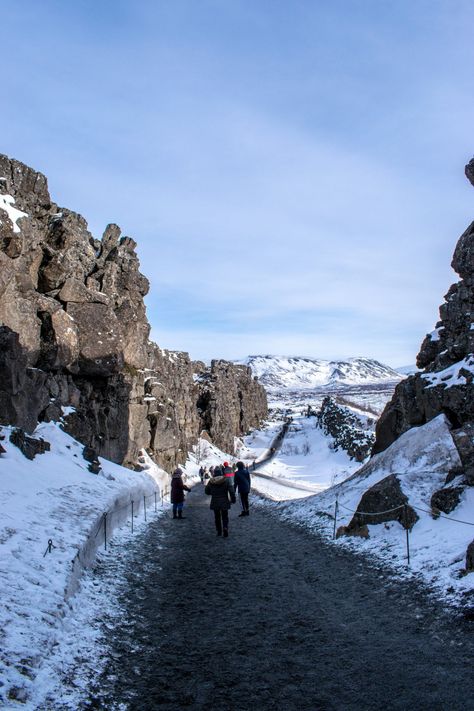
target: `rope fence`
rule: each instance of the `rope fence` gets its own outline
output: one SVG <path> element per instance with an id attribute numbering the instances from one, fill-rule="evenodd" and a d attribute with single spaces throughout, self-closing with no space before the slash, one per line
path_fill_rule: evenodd
<path id="1" fill-rule="evenodd" d="M 101 516 L 98 525 L 92 539 L 97 539 L 98 535 L 103 529 L 104 539 L 104 547 L 107 551 L 107 537 L 110 532 L 110 528 L 107 523 L 108 519 L 125 510 L 130 508 L 131 512 L 131 532 L 133 535 L 134 529 L 134 521 L 137 516 L 135 505 L 143 500 L 143 511 L 144 521 L 147 522 L 147 501 L 153 499 L 154 512 L 157 513 L 158 509 L 158 502 L 160 498 L 162 508 L 165 502 L 165 498 L 169 496 L 170 492 L 169 486 L 165 486 L 148 495 L 145 495 L 138 501 L 132 499 L 127 503 L 122 506 L 115 508 L 110 512 L 104 512 Z M 44 558 L 48 553 L 52 553 L 52 549 L 57 548 L 49 538 L 47 547 L 43 555 Z"/>
<path id="2" fill-rule="evenodd" d="M 428 514 L 437 518 L 440 517 L 455 522 L 471 526 L 474 526 L 474 522 L 470 522 L 451 517 L 441 513 L 438 509 L 434 510 L 430 510 L 411 504 L 402 504 L 394 508 L 382 511 L 374 512 L 369 512 L 354 510 L 342 504 L 336 499 L 334 506 L 334 514 L 333 539 L 336 539 L 337 531 L 337 515 L 340 507 L 351 513 L 363 516 L 377 516 L 384 515 L 395 512 L 402 509 L 404 510 L 404 519 L 406 534 L 407 565 L 410 565 L 410 544 L 409 537 L 411 530 L 408 524 L 408 507 Z"/>

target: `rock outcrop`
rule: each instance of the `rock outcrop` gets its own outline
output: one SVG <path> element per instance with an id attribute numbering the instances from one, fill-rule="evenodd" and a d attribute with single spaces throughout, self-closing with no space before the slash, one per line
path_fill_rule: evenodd
<path id="1" fill-rule="evenodd" d="M 405 529 L 411 529 L 418 519 L 418 516 L 413 508 L 409 505 L 407 496 L 403 493 L 399 479 L 395 474 L 391 474 L 375 484 L 366 491 L 361 498 L 356 511 L 348 526 L 340 527 L 337 533 L 338 537 L 342 535 L 352 535 L 368 537 L 368 524 L 379 524 L 390 521 L 398 521 Z"/>
<path id="2" fill-rule="evenodd" d="M 370 454 L 374 441 L 374 436 L 371 430 L 364 428 L 364 423 L 352 412 L 347 407 L 343 407 L 337 404 L 333 398 L 326 396 L 323 401 L 321 408 L 317 416 L 318 425 L 326 435 L 332 435 L 334 442 L 334 447 L 336 451 L 340 448 L 344 449 L 352 459 L 358 462 L 362 462 Z"/>
<path id="3" fill-rule="evenodd" d="M 58 419 L 66 405 L 65 429 L 100 455 L 132 467 L 137 460 L 139 449 L 146 448 L 160 465 L 170 467 L 182 460 L 204 428 L 218 446 L 233 452 L 233 438 L 257 426 L 267 414 L 266 394 L 248 368 L 218 361 L 208 369 L 192 362 L 187 354 L 164 350 L 149 341 L 149 327 L 143 300 L 149 289 L 148 280 L 140 273 L 135 241 L 121 234 L 118 225 L 108 225 L 101 240 L 93 238 L 83 217 L 50 201 L 46 177 L 19 162 L 0 155 L 0 323 L 0 422 L 33 431 L 37 421 Z"/>
<path id="4" fill-rule="evenodd" d="M 472 223 L 460 238 L 456 246 L 452 262 L 452 266 L 462 279 L 451 286 L 440 309 L 440 318 L 434 331 L 425 337 L 417 358 L 417 366 L 424 371 L 407 378 L 397 386 L 393 398 L 384 411 L 377 425 L 373 453 L 383 451 L 404 432 L 412 427 L 424 424 L 441 413 L 446 415 L 454 429 L 461 429 L 474 420 L 474 223 Z M 474 181 L 474 159 L 466 167 L 466 174 L 470 182 Z M 466 455 L 474 464 L 474 450 L 471 437 L 470 453 L 464 448 L 465 456 L 460 452 L 462 461 Z"/>

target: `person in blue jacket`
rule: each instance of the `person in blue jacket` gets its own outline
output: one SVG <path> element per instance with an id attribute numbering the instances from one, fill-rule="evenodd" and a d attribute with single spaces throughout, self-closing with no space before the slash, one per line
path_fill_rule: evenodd
<path id="1" fill-rule="evenodd" d="M 240 496 L 242 507 L 242 511 L 239 517 L 249 516 L 249 495 L 251 484 L 250 473 L 241 460 L 237 464 L 237 469 L 234 478 L 234 487 L 236 492 L 238 490 Z"/>

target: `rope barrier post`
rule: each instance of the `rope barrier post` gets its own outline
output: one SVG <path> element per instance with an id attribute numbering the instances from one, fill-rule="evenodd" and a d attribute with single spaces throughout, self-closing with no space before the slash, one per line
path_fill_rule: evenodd
<path id="1" fill-rule="evenodd" d="M 164 499 L 163 486 L 161 489 L 161 499 L 162 507 L 164 507 Z"/>
<path id="2" fill-rule="evenodd" d="M 144 517 L 145 523 L 147 520 L 146 501 L 146 496 L 143 496 L 144 510 Z"/>
<path id="3" fill-rule="evenodd" d="M 334 522 L 333 539 L 337 538 L 336 537 L 336 528 L 337 522 L 338 504 L 338 500 L 336 499 L 335 503 L 334 518 Z"/>
<path id="4" fill-rule="evenodd" d="M 404 517 L 406 532 L 406 537 L 407 559 L 407 565 L 410 566 L 410 553 L 409 540 L 409 536 L 408 517 L 407 506 L 405 503 L 404 508 Z"/>
<path id="5" fill-rule="evenodd" d="M 157 493 L 155 490 L 154 495 L 154 506 L 155 514 L 157 511 Z"/>
<path id="6" fill-rule="evenodd" d="M 104 523 L 104 547 L 106 551 L 107 549 L 107 514 L 106 511 L 103 515 Z"/>
<path id="7" fill-rule="evenodd" d="M 131 532 L 133 535 L 134 529 L 134 502 L 132 499 L 131 504 Z"/>
<path id="8" fill-rule="evenodd" d="M 52 549 L 57 547 L 55 546 L 54 545 L 52 539 L 48 539 L 48 544 L 46 549 L 43 555 L 43 557 L 45 557 L 47 553 L 52 553 Z"/>

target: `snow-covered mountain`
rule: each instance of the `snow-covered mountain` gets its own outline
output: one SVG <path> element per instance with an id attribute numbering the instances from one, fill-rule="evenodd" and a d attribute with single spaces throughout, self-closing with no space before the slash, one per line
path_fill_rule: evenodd
<path id="1" fill-rule="evenodd" d="M 403 376 L 391 368 L 375 360 L 361 357 L 338 361 L 331 361 L 313 358 L 264 355 L 254 355 L 248 357 L 242 362 L 251 367 L 253 372 L 264 386 L 272 388 L 308 389 L 327 386 L 370 384 L 386 382 L 395 382 L 401 380 Z"/>

